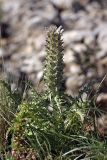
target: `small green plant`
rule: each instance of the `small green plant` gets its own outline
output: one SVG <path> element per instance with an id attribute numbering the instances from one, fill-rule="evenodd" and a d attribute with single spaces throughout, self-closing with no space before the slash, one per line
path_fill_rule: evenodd
<path id="1" fill-rule="evenodd" d="M 15 117 L 15 113 L 17 112 L 18 103 L 19 105 L 21 101 L 20 96 L 18 93 L 14 92 L 14 93 L 12 92 L 9 84 L 4 81 L 0 80 L 0 152 L 3 153 L 7 150 L 8 150 L 10 146 L 6 145 L 8 144 L 7 136 L 6 135 L 9 128 L 11 127 L 12 121 Z"/>
<path id="2" fill-rule="evenodd" d="M 78 97 L 73 98 L 66 95 L 63 87 L 63 70 L 64 66 L 63 59 L 63 51 L 62 28 L 50 27 L 47 33 L 46 48 L 47 55 L 46 57 L 46 61 L 44 69 L 44 80 L 46 88 L 44 92 L 40 93 L 31 88 L 31 95 L 23 102 L 18 106 L 18 111 L 15 115 L 12 125 L 10 129 L 12 133 L 12 142 L 11 146 L 12 150 L 12 157 L 16 160 L 31 160 L 35 159 L 42 160 L 71 160 L 88 159 L 97 160 L 100 158 L 103 160 L 107 156 L 106 151 L 106 141 L 102 142 L 100 141 L 100 137 L 96 133 L 96 129 L 94 125 L 94 118 L 91 118 L 88 113 L 90 110 L 94 111 L 94 100 L 92 101 L 89 99 L 88 94 L 91 91 L 87 89 L 89 88 L 85 88 L 80 91 Z M 92 125 L 93 129 L 87 132 L 88 125 Z M 84 92 L 87 95 L 85 100 L 83 97 Z M 98 154 L 94 153 L 98 151 Z"/>
<path id="3" fill-rule="evenodd" d="M 82 124 L 80 115 L 74 110 L 72 105 L 72 101 L 69 100 L 69 96 L 65 95 L 64 90 L 62 87 L 63 79 L 63 70 L 64 66 L 63 61 L 63 49 L 62 32 L 61 28 L 57 29 L 56 27 L 51 27 L 47 33 L 46 48 L 47 55 L 46 58 L 46 62 L 44 72 L 44 79 L 46 86 L 46 92 L 41 94 L 40 94 L 35 91 L 32 92 L 32 96 L 30 97 L 31 101 L 29 103 L 28 101 L 20 106 L 20 112 L 17 114 L 13 128 L 14 135 L 13 142 L 13 149 L 16 151 L 18 159 L 21 154 L 25 154 L 33 148 L 34 154 L 40 159 L 53 159 L 60 156 L 73 148 L 78 140 L 75 139 L 75 136 L 78 136 L 78 134 L 82 133 Z M 71 145 L 72 142 L 72 147 Z"/>

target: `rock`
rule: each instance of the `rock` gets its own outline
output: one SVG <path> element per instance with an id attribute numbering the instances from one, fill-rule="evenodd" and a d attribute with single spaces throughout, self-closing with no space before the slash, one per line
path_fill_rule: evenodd
<path id="1" fill-rule="evenodd" d="M 90 80 L 93 76 L 94 78 L 96 73 L 95 70 L 90 68 L 89 70 L 88 68 L 87 74 L 87 78 L 90 78 Z"/>
<path id="2" fill-rule="evenodd" d="M 64 63 L 66 63 L 66 64 L 71 62 L 75 60 L 74 52 L 73 51 L 69 49 L 70 50 L 66 50 L 64 56 Z"/>
<path id="3" fill-rule="evenodd" d="M 43 77 L 43 71 L 39 71 L 37 74 L 37 80 L 40 81 Z"/>
<path id="4" fill-rule="evenodd" d="M 38 59 L 42 62 L 46 61 L 45 60 L 46 54 L 45 48 L 39 52 L 38 55 Z"/>
<path id="5" fill-rule="evenodd" d="M 37 57 L 31 56 L 33 57 L 29 57 L 29 58 L 24 60 L 22 66 L 21 67 L 21 71 L 25 72 L 26 73 L 36 72 L 42 69 L 42 67 L 41 63 L 38 59 Z"/>
<path id="6" fill-rule="evenodd" d="M 100 4 L 102 7 L 106 7 L 107 5 L 107 1 L 105 0 L 89 0 L 89 2 L 92 2 L 90 3 L 95 2 L 96 2 Z"/>
<path id="7" fill-rule="evenodd" d="M 85 11 L 85 7 L 84 4 L 83 6 L 81 2 L 76 0 L 76 2 L 75 0 L 72 4 L 73 11 L 76 13 L 82 10 L 83 11 Z"/>
<path id="8" fill-rule="evenodd" d="M 84 76 L 80 76 L 74 75 L 76 76 L 72 76 L 67 79 L 66 84 L 65 84 L 67 89 L 67 93 L 73 95 L 77 95 L 80 87 L 82 85 L 84 78 Z"/>
<path id="9" fill-rule="evenodd" d="M 105 67 L 107 67 L 107 57 L 103 58 L 105 59 L 101 59 L 99 63 Z"/>
<path id="10" fill-rule="evenodd" d="M 8 0 L 8 2 L 5 1 L 7 0 L 4 0 L 4 3 L 2 3 L 2 7 L 3 11 L 8 12 L 6 13 L 11 12 L 12 16 L 13 16 L 14 13 L 15 15 L 16 11 L 17 13 L 20 7 L 20 0 L 14 0 L 16 1 L 12 0 Z"/>
<path id="11" fill-rule="evenodd" d="M 45 41 L 45 37 L 43 33 L 42 35 L 40 35 L 34 39 L 34 42 L 35 48 L 37 51 L 41 51 L 43 47 L 44 47 L 46 42 Z"/>
<path id="12" fill-rule="evenodd" d="M 59 8 L 67 9 L 71 7 L 73 0 L 66 0 L 66 3 L 65 0 L 59 0 L 61 1 L 55 0 L 51 0 L 52 3 Z"/>
<path id="13" fill-rule="evenodd" d="M 93 26 L 92 19 L 89 17 L 88 16 L 85 12 L 85 15 L 83 12 L 78 15 L 78 19 L 75 25 L 75 29 L 80 30 L 80 31 L 83 30 L 83 31 L 86 30 L 90 30 Z M 86 25 L 87 23 L 87 27 Z"/>
<path id="14" fill-rule="evenodd" d="M 76 43 L 73 47 L 73 50 L 76 52 L 81 54 L 82 53 L 86 51 L 87 51 L 87 47 L 83 44 L 79 43 L 77 45 Z"/>
<path id="15" fill-rule="evenodd" d="M 69 29 L 73 29 L 77 20 L 78 20 L 78 15 L 75 15 L 75 14 L 70 11 L 72 10 L 67 10 L 63 12 L 62 11 L 61 16 L 62 20 L 64 24 L 63 26 L 66 28 L 67 27 Z"/>
<path id="16" fill-rule="evenodd" d="M 93 46 L 91 45 L 95 44 L 95 36 L 93 35 L 93 31 L 91 35 L 90 33 L 90 36 L 87 36 L 84 41 L 85 41 L 85 45 L 86 44 L 89 46 Z M 95 47 L 96 47 L 96 46 L 95 45 Z"/>
<path id="17" fill-rule="evenodd" d="M 107 114 L 103 114 L 101 115 L 100 116 L 100 117 L 96 119 L 96 125 L 98 132 L 99 136 L 103 138 L 106 136 L 107 136 Z"/>
<path id="18" fill-rule="evenodd" d="M 0 57 L 1 59 L 4 55 L 4 51 L 3 48 L 0 48 Z"/>
<path id="19" fill-rule="evenodd" d="M 101 50 L 102 51 L 98 51 L 96 54 L 96 59 L 99 60 L 107 56 L 107 51 Z"/>
<path id="20" fill-rule="evenodd" d="M 69 72 L 73 75 L 79 75 L 77 74 L 81 73 L 81 71 L 80 66 L 74 63 L 71 63 L 69 70 Z"/>
<path id="21" fill-rule="evenodd" d="M 107 32 L 106 27 L 107 29 L 107 23 L 104 24 L 99 26 L 96 30 L 97 33 L 99 34 L 98 39 L 98 43 L 100 47 L 102 50 L 106 50 L 107 52 Z"/>
<path id="22" fill-rule="evenodd" d="M 89 30 L 75 30 L 71 31 L 66 31 L 63 36 L 63 37 L 65 44 L 65 45 L 75 42 L 75 43 L 83 41 L 84 39 L 92 34 Z"/>

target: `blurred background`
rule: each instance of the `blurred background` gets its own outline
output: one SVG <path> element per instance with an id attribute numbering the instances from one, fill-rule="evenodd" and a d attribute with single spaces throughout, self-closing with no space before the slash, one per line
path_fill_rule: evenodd
<path id="1" fill-rule="evenodd" d="M 64 29 L 63 37 L 64 41 L 64 62 L 65 64 L 64 75 L 66 79 L 65 85 L 68 93 L 75 95 L 78 93 L 79 88 L 87 83 L 94 81 L 95 82 L 93 87 L 95 93 L 97 87 L 101 82 L 103 80 L 100 91 L 101 94 L 99 99 L 104 99 L 107 106 L 107 78 L 103 76 L 105 76 L 107 72 L 107 0 L 0 0 L 0 26 L 1 30 L 0 45 L 0 74 L 3 78 L 4 75 L 2 71 L 5 70 L 5 76 L 12 85 L 13 89 L 15 88 L 18 83 L 19 79 L 25 76 L 32 82 L 34 86 L 37 86 L 41 80 L 43 76 L 43 66 L 46 54 L 45 49 L 45 41 L 47 28 L 52 25 L 60 26 L 61 25 Z"/>

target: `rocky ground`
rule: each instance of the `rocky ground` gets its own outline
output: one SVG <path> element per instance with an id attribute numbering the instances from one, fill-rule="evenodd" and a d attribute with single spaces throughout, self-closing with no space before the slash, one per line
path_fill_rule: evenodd
<path id="1" fill-rule="evenodd" d="M 103 76 L 105 76 L 107 72 L 107 8 L 107 0 L 59 0 L 61 1 L 55 0 L 0 0 L 1 6 L 1 24 L 0 22 L 2 32 L 1 33 L 0 64 L 1 70 L 4 69 L 6 78 L 13 83 L 13 88 L 15 88 L 22 74 L 26 75 L 32 81 L 34 85 L 37 85 L 43 76 L 43 65 L 45 58 L 46 54 L 45 49 L 45 43 L 46 31 L 49 26 L 52 25 L 62 26 L 64 29 L 64 33 L 63 35 L 65 52 L 64 57 L 65 67 L 64 74 L 67 80 L 66 81 L 67 92 L 73 94 L 78 93 L 78 89 L 83 85 L 90 81 L 95 80 L 96 84 L 95 87 L 103 81 L 102 86 L 100 91 L 106 98 L 107 90 L 107 78 Z"/>

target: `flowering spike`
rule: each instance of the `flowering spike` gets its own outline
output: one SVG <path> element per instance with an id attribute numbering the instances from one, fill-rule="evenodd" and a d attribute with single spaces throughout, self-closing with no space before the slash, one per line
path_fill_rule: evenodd
<path id="1" fill-rule="evenodd" d="M 63 48 L 62 31 L 63 33 L 62 27 L 56 28 L 58 27 L 52 26 L 51 26 L 48 31 L 47 33 L 46 46 L 46 54 L 47 52 L 46 60 L 45 69 L 44 78 L 47 88 L 49 91 L 49 92 L 53 93 L 57 93 L 61 91 L 62 90 L 63 76 L 63 70 L 64 66 L 63 59 L 63 52 L 64 48 Z"/>

